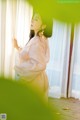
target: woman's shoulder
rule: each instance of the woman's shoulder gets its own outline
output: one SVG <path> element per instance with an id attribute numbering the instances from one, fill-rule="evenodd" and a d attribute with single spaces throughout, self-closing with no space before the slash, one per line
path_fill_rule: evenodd
<path id="1" fill-rule="evenodd" d="M 47 37 L 43 35 L 39 37 L 43 40 L 47 40 Z"/>
<path id="2" fill-rule="evenodd" d="M 45 44 L 49 43 L 48 42 L 48 38 L 47 37 L 43 35 L 43 36 L 40 37 L 40 41 Z"/>
<path id="3" fill-rule="evenodd" d="M 39 44 L 47 44 L 48 41 L 46 36 L 34 36 L 30 41 L 28 45 L 29 46 L 35 45 L 35 46 Z"/>

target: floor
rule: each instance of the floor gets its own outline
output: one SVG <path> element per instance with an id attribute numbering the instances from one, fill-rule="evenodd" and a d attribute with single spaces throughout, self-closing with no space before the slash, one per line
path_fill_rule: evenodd
<path id="1" fill-rule="evenodd" d="M 77 100 L 72 98 L 64 99 L 66 98 L 57 99 L 53 98 L 49 98 L 49 103 L 51 103 L 51 106 L 54 107 L 54 105 L 57 109 L 57 110 L 56 114 L 60 116 L 62 119 L 63 120 L 80 120 L 80 100 Z"/>

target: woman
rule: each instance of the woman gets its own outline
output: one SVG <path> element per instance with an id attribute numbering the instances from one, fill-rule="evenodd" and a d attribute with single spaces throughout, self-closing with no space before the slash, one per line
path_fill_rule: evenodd
<path id="1" fill-rule="evenodd" d="M 17 43 L 16 39 L 14 39 L 14 46 L 18 51 L 17 61 L 15 65 L 15 70 L 18 75 L 19 75 L 20 79 L 26 83 L 27 84 L 33 87 L 37 93 L 38 92 L 47 102 L 48 100 L 48 79 L 46 73 L 45 74 L 46 65 L 49 60 L 49 51 L 48 42 L 47 38 L 43 35 L 43 33 L 46 27 L 46 25 L 42 23 L 42 20 L 39 14 L 35 14 L 32 19 L 31 24 L 31 34 L 29 42 L 26 44 L 24 48 L 20 48 Z"/>

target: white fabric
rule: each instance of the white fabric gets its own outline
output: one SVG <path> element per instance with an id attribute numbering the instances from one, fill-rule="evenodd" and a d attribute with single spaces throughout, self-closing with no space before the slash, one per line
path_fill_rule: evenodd
<path id="1" fill-rule="evenodd" d="M 50 51 L 50 60 L 46 70 L 48 75 L 49 81 L 50 90 L 49 91 L 49 96 L 52 97 L 60 98 L 61 97 L 66 97 L 67 87 L 68 72 L 69 56 L 70 41 L 71 25 L 66 25 L 68 24 L 62 23 L 60 22 L 55 20 L 53 23 L 53 34 L 49 41 Z"/>
<path id="2" fill-rule="evenodd" d="M 16 61 L 15 69 L 18 75 L 22 76 L 20 77 L 24 77 L 29 78 L 26 80 L 31 80 L 35 78 L 33 77 L 37 77 L 35 76 L 42 73 L 40 72 L 42 72 L 46 69 L 46 65 L 48 61 L 49 57 L 49 52 L 48 43 L 47 39 L 41 38 L 37 36 L 33 37 L 27 45 L 20 51 L 19 52 L 17 57 L 18 57 Z M 21 59 L 27 54 L 29 57 L 29 59 Z"/>
<path id="3" fill-rule="evenodd" d="M 8 0 L 4 1 L 0 0 L 0 73 L 1 75 L 4 74 L 4 76 L 9 77 L 9 76 L 11 77 L 13 76 L 14 78 L 14 67 L 13 69 L 14 63 L 14 56 L 15 52 L 13 46 L 12 47 L 13 42 L 12 44 L 13 37 L 17 37 L 15 38 L 18 39 L 18 43 L 23 46 L 27 41 L 25 40 L 28 40 L 29 32 L 30 21 L 32 14 L 32 8 L 27 4 L 28 3 L 24 1 L 26 0 Z M 20 44 L 19 41 L 22 41 Z"/>
<path id="4" fill-rule="evenodd" d="M 0 33 L 0 75 L 1 73 L 1 31 Z M 0 2 L 0 32 L 1 30 L 1 0 Z"/>
<path id="5" fill-rule="evenodd" d="M 70 82 L 69 93 L 69 97 L 72 97 L 80 99 L 80 24 L 76 25 L 75 26 L 74 35 L 73 48 L 72 59 L 71 63 L 72 61 L 71 67 L 71 71 Z"/>

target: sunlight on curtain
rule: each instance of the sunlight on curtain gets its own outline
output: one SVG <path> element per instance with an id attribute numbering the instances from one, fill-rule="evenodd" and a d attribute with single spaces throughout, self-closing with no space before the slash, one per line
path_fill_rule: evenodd
<path id="1" fill-rule="evenodd" d="M 30 24 L 30 22 L 32 14 L 32 10 L 31 6 L 29 6 L 25 0 L 15 0 L 17 1 L 11 0 L 8 0 L 4 1 L 0 1 L 1 2 L 0 7 L 1 13 L 0 11 L 1 16 L 0 19 L 1 17 L 0 27 L 1 31 L 0 35 L 1 33 L 0 45 L 1 53 L 0 60 L 1 58 L 0 65 L 0 73 L 1 75 L 4 74 L 4 76 L 8 77 L 9 76 L 14 77 L 14 60 L 15 62 L 14 58 L 15 58 L 14 56 L 15 52 L 13 48 L 12 41 L 14 37 L 18 40 L 19 45 L 21 46 L 25 45 L 25 44 L 28 40 Z"/>
<path id="2" fill-rule="evenodd" d="M 53 28 L 53 34 L 51 38 L 49 39 L 50 53 L 50 59 L 49 63 L 47 67 L 47 72 L 49 80 L 49 85 L 50 87 L 49 92 L 49 96 L 52 97 L 60 98 L 61 97 L 66 97 L 67 82 L 68 68 L 69 55 L 70 41 L 71 25 L 66 25 L 68 24 L 61 23 L 57 21 L 54 21 Z"/>
<path id="3" fill-rule="evenodd" d="M 5 24 L 5 31 L 6 29 L 5 38 L 5 44 L 4 42 L 5 50 L 5 54 L 4 69 L 4 74 L 7 78 L 7 76 L 12 76 L 12 69 L 13 61 L 12 63 L 13 59 L 11 58 L 13 58 L 12 54 L 13 56 L 13 51 L 12 47 L 13 49 L 12 42 L 13 28 L 13 23 L 14 25 L 13 18 L 14 14 L 13 13 L 13 5 L 15 6 L 16 9 L 16 6 L 15 5 L 17 5 L 12 3 L 14 2 L 13 1 L 11 2 L 8 0 L 6 2 L 6 14 L 5 12 L 6 16 L 6 17 L 5 21 L 6 19 Z"/>
<path id="4" fill-rule="evenodd" d="M 76 25 L 75 24 L 74 38 L 73 47 L 72 60 L 71 69 L 70 84 L 69 97 L 72 97 L 80 99 L 80 24 Z"/>
<path id="5" fill-rule="evenodd" d="M 0 74 L 1 72 L 1 0 L 0 2 Z"/>
<path id="6" fill-rule="evenodd" d="M 15 35 L 14 35 L 17 39 L 18 40 L 18 44 L 21 46 L 24 46 L 27 42 L 29 39 L 30 26 L 32 14 L 32 7 L 28 5 L 28 2 L 27 5 L 24 1 L 26 0 L 18 0 L 17 3 L 17 11 L 16 20 L 16 24 Z"/>
<path id="7" fill-rule="evenodd" d="M 17 7 L 16 12 L 16 20 L 15 25 L 16 23 L 14 30 L 14 36 L 17 40 L 19 46 L 22 47 L 28 42 L 29 38 L 30 26 L 32 14 L 32 8 L 29 4 L 24 2 L 26 0 L 21 1 L 23 0 L 17 0 L 17 5 L 16 9 Z M 16 51 L 15 49 L 14 59 L 16 57 L 15 54 L 16 56 Z M 15 75 L 15 76 L 17 80 L 16 72 Z"/>
<path id="8" fill-rule="evenodd" d="M 5 42 L 5 26 L 6 16 L 5 12 L 6 14 L 6 1 L 2 1 L 4 2 L 0 1 L 1 5 L 1 23 L 0 27 L 1 31 L 0 30 L 1 34 L 0 32 L 1 36 L 1 41 L 0 39 L 1 47 L 0 45 L 1 53 L 1 59 L 0 57 L 1 61 L 0 64 L 1 62 L 0 73 L 2 76 L 4 73 L 4 68 L 5 54 L 5 44 L 4 46 Z"/>

